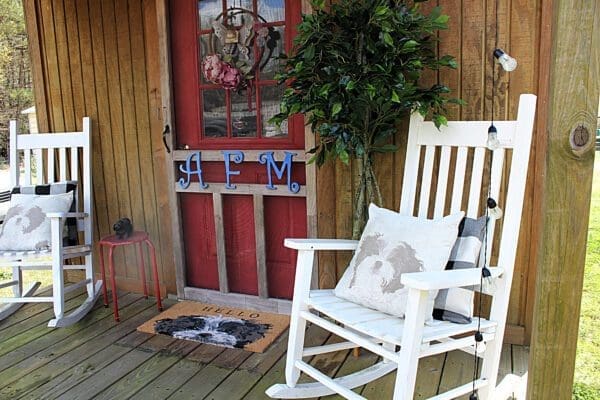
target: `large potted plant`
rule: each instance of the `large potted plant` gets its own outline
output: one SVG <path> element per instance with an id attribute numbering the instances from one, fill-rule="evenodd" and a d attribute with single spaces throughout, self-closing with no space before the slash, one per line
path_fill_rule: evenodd
<path id="1" fill-rule="evenodd" d="M 456 68 L 455 60 L 450 55 L 436 56 L 437 30 L 446 29 L 448 18 L 436 7 L 428 16 L 422 13 L 417 1 L 410 5 L 400 0 L 341 0 L 324 11 L 323 0 L 312 0 L 314 13 L 304 16 L 294 43 L 293 53 L 283 59 L 283 71 L 278 77 L 280 83 L 289 85 L 284 94 L 280 112 L 271 120 L 280 123 L 295 113 L 302 113 L 318 138 L 311 160 L 321 165 L 328 160 L 338 159 L 347 164 L 351 158 L 358 160 L 359 176 L 354 201 L 353 238 L 358 238 L 366 220 L 366 210 L 371 201 L 381 206 L 382 200 L 377 179 L 373 171 L 373 154 L 379 152 L 391 152 L 398 149 L 390 143 L 390 137 L 397 131 L 398 123 L 415 110 L 431 118 L 438 127 L 446 123 L 445 106 L 458 100 L 445 97 L 450 89 L 441 83 L 426 88 L 418 83 L 425 69 L 437 70 L 443 67 Z"/>

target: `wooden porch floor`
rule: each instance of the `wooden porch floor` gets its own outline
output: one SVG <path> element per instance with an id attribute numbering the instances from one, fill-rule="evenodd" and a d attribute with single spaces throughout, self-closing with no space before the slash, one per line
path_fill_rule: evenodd
<path id="1" fill-rule="evenodd" d="M 137 332 L 136 327 L 158 313 L 153 298 L 147 300 L 138 294 L 120 293 L 119 300 L 121 323 L 114 323 L 111 308 L 104 308 L 99 300 L 92 312 L 83 320 L 71 327 L 59 329 L 46 328 L 46 324 L 52 316 L 51 305 L 42 303 L 26 305 L 15 314 L 0 323 L 0 399 L 174 399 L 266 399 L 264 392 L 271 384 L 284 381 L 285 351 L 287 336 L 283 335 L 263 354 L 206 345 Z M 454 352 L 421 360 L 415 399 L 425 398 L 436 394 L 438 390 L 469 381 L 472 374 L 473 358 L 462 352 Z M 331 375 L 345 374 L 375 363 L 376 357 L 364 350 L 358 359 L 348 351 L 313 357 L 311 363 Z M 527 368 L 528 348 L 508 345 L 503 350 L 500 379 L 508 373 L 523 374 Z M 361 388 L 361 394 L 370 399 L 390 399 L 395 374 L 391 374 Z M 315 327 L 309 327 L 307 338 L 314 345 L 338 340 Z M 79 304 L 81 297 L 72 296 L 66 306 L 72 308 Z M 167 308 L 175 303 L 171 299 L 163 303 Z"/>

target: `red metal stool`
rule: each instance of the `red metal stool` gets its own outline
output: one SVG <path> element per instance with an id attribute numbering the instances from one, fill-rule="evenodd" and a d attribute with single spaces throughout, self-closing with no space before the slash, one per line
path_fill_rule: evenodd
<path id="1" fill-rule="evenodd" d="M 115 235 L 105 236 L 99 241 L 100 261 L 100 266 L 102 279 L 105 283 L 103 286 L 103 298 L 105 307 L 108 307 L 108 299 L 104 263 L 104 254 L 103 247 L 108 247 L 109 264 L 115 321 L 119 322 L 118 306 L 116 289 L 114 263 L 113 260 L 113 252 L 115 247 L 133 244 L 138 244 L 140 260 L 140 273 L 143 285 L 144 296 L 148 299 L 148 293 L 146 283 L 146 279 L 144 259 L 142 247 L 142 242 L 147 244 L 151 257 L 155 286 L 155 294 L 159 311 L 163 311 L 160 295 L 160 291 L 155 251 L 155 247 L 150 240 L 147 233 L 142 231 L 134 231 L 128 238 L 120 239 Z"/>

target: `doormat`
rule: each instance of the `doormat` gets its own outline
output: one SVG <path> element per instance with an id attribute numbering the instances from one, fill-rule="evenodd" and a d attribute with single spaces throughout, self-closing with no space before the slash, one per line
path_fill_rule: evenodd
<path id="1" fill-rule="evenodd" d="M 188 340 L 231 348 L 239 348 L 249 351 L 262 353 L 289 326 L 289 316 L 245 309 L 240 309 L 197 302 L 183 301 L 176 304 L 154 317 L 137 328 L 138 331 L 153 334 L 164 334 L 179 339 Z"/>

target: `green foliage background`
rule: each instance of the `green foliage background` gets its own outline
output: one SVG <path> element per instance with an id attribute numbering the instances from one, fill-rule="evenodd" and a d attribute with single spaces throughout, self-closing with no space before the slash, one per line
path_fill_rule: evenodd
<path id="1" fill-rule="evenodd" d="M 6 157 L 7 153 L 8 133 L 8 120 L 13 119 L 26 119 L 19 113 L 24 109 L 32 105 L 33 100 L 30 61 L 29 57 L 26 32 L 23 11 L 23 6 L 21 0 L 0 0 L 0 157 Z"/>
<path id="2" fill-rule="evenodd" d="M 573 399 L 580 400 L 600 400 L 600 315 L 597 310 L 600 303 L 600 153 L 596 152 L 592 190 L 591 205 L 586 260 L 581 307 L 574 382 Z"/>

